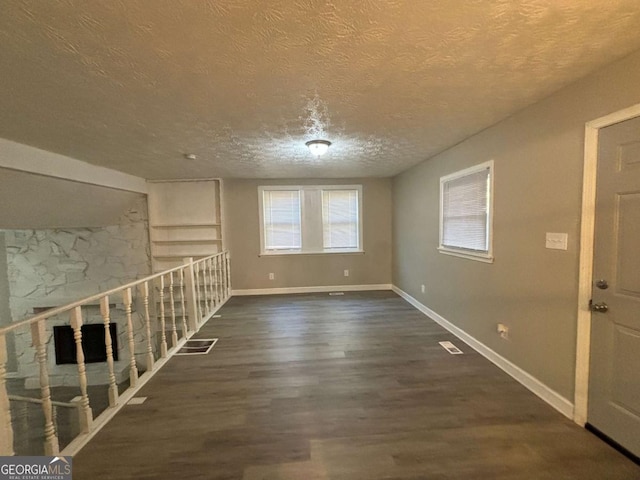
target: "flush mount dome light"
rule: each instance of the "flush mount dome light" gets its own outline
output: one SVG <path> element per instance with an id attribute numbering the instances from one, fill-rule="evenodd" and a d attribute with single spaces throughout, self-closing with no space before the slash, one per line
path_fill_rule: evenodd
<path id="1" fill-rule="evenodd" d="M 323 140 L 317 139 L 319 140 L 313 140 L 309 141 L 305 144 L 309 149 L 312 154 L 317 157 L 324 155 L 328 149 L 331 144 L 331 142 L 327 140 Z"/>

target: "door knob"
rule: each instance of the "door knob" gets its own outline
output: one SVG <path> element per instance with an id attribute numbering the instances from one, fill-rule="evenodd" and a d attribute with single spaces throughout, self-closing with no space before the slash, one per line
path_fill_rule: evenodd
<path id="1" fill-rule="evenodd" d="M 608 306 L 605 302 L 594 303 L 590 300 L 590 310 L 594 312 L 604 313 L 608 311 L 609 307 Z"/>
<path id="2" fill-rule="evenodd" d="M 607 280 L 603 279 L 600 279 L 595 282 L 597 288 L 604 290 L 606 290 L 609 286 Z"/>

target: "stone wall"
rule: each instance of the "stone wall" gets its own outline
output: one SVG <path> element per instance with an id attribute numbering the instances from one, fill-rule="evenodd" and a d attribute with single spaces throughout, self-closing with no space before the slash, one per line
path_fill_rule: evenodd
<path id="1" fill-rule="evenodd" d="M 13 322 L 33 316 L 36 308 L 57 307 L 127 283 L 151 274 L 146 199 L 140 199 L 122 215 L 117 225 L 96 228 L 29 230 L 4 230 L 10 291 L 10 309 Z M 53 325 L 69 325 L 68 314 L 47 320 L 49 368 L 53 385 L 68 385 L 77 383 L 76 365 L 56 365 L 52 331 Z M 36 374 L 37 368 L 29 330 L 25 328 L 17 331 L 15 337 L 19 376 L 25 378 L 26 385 L 37 383 Z M 112 321 L 118 323 L 118 337 L 120 359 L 115 367 L 125 376 L 129 359 L 126 337 L 126 324 L 122 300 L 119 296 L 109 300 L 113 304 Z M 142 306 L 140 300 L 136 298 L 133 317 L 136 342 L 136 354 L 144 352 Z M 106 364 L 88 364 L 89 383 L 105 383 Z M 97 304 L 83 308 L 83 319 L 85 323 L 97 323 L 102 322 Z"/>
<path id="2" fill-rule="evenodd" d="M 17 321 L 32 315 L 34 306 L 52 306 L 64 304 L 124 284 L 151 273 L 146 200 L 141 199 L 123 215 L 117 225 L 97 228 L 46 230 L 5 230 L 5 239 L 10 287 L 10 303 L 13 322 Z"/>

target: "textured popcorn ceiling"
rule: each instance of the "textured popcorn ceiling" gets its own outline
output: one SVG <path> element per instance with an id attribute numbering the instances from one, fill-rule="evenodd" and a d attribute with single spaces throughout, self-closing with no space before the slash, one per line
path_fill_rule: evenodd
<path id="1" fill-rule="evenodd" d="M 0 136 L 149 179 L 199 177 L 321 177 L 394 175 L 609 62 L 640 48 L 640 5 L 637 0 L 116 0 L 100 1 L 50 0 L 3 0 L 0 9 Z M 314 159 L 303 143 L 319 136 L 335 143 L 325 157 Z M 197 153 L 197 161 L 184 160 L 182 153 Z"/>

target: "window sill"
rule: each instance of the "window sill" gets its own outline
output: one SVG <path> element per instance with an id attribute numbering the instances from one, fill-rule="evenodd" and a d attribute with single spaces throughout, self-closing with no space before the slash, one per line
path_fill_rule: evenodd
<path id="1" fill-rule="evenodd" d="M 349 254 L 354 254 L 361 255 L 365 253 L 364 250 L 348 249 L 341 250 L 335 249 L 337 250 L 310 251 L 271 251 L 261 252 L 258 256 L 271 256 L 294 255 L 323 255 L 342 254 L 340 255 Z"/>
<path id="2" fill-rule="evenodd" d="M 484 253 L 475 253 L 467 251 L 462 250 L 458 250 L 445 247 L 438 247 L 438 251 L 443 254 L 467 259 L 487 263 L 493 263 L 494 259 L 492 255 Z"/>

